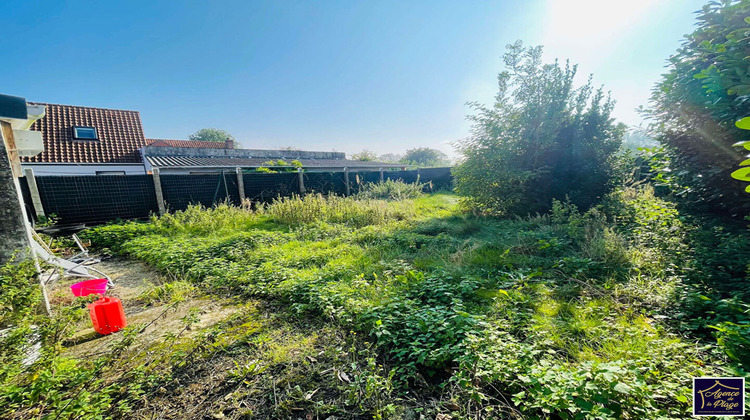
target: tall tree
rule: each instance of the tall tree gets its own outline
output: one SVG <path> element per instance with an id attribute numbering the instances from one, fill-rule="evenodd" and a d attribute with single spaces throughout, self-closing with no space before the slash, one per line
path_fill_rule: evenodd
<path id="1" fill-rule="evenodd" d="M 219 142 L 224 143 L 228 139 L 235 141 L 233 136 L 228 132 L 224 130 L 215 128 L 203 128 L 192 134 L 188 138 L 189 140 L 194 141 L 202 141 Z M 237 147 L 236 143 L 234 147 Z"/>
<path id="2" fill-rule="evenodd" d="M 379 156 L 378 160 L 382 161 L 383 162 L 396 163 L 400 162 L 403 158 L 404 156 L 400 154 L 388 153 Z"/>
<path id="3" fill-rule="evenodd" d="M 423 167 L 446 166 L 450 164 L 448 157 L 446 154 L 438 150 L 424 147 L 407 150 L 405 154 L 401 159 L 401 163 Z"/>
<path id="4" fill-rule="evenodd" d="M 361 161 L 374 161 L 377 159 L 377 155 L 373 152 L 365 149 L 359 153 L 353 154 L 351 158 L 354 160 Z"/>
<path id="5" fill-rule="evenodd" d="M 610 116 L 614 103 L 602 89 L 594 89 L 590 77 L 585 85 L 575 89 L 572 83 L 578 67 L 560 63 L 542 64 L 542 46 L 525 48 L 520 41 L 508 46 L 503 58 L 506 70 L 498 75 L 499 90 L 494 105 L 489 107 L 476 103 L 471 103 L 477 113 L 468 118 L 474 122 L 470 137 L 456 144 L 464 159 L 454 170 L 457 192 L 465 196 L 465 202 L 478 211 L 498 215 L 542 212 L 550 209 L 553 199 L 564 200 L 568 198 L 575 204 L 584 208 L 592 205 L 613 187 L 615 171 L 614 159 L 625 130 L 624 124 L 616 124 Z"/>

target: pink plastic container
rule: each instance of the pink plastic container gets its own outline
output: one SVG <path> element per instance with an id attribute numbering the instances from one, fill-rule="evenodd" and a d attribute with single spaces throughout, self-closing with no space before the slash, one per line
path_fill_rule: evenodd
<path id="1" fill-rule="evenodd" d="M 86 296 L 92 294 L 102 294 L 102 295 L 106 292 L 108 280 L 106 279 L 92 279 L 76 283 L 70 286 L 72 293 L 76 296 Z"/>

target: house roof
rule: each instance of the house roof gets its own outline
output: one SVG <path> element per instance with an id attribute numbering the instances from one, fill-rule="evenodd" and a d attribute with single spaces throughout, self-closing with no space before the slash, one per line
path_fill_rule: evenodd
<path id="1" fill-rule="evenodd" d="M 187 140 L 158 139 L 147 139 L 150 143 L 147 145 L 154 147 L 177 147 L 200 148 L 213 148 L 226 149 L 226 142 L 197 141 Z"/>
<path id="2" fill-rule="evenodd" d="M 151 166 L 161 168 L 186 168 L 207 167 L 205 168 L 236 167 L 253 168 L 262 166 L 270 160 L 277 160 L 270 158 L 226 157 L 228 156 L 216 157 L 166 156 L 145 156 L 145 158 Z M 403 167 L 406 165 L 400 164 L 394 164 L 379 162 L 350 160 L 344 159 L 308 159 L 300 158 L 303 167 L 310 168 L 341 168 L 345 167 L 352 168 L 384 168 Z"/>
<path id="3" fill-rule="evenodd" d="M 141 147 L 148 145 L 149 141 L 145 138 L 139 112 L 135 111 L 98 108 L 33 102 L 28 103 L 32 105 L 43 105 L 46 109 L 46 115 L 31 126 L 31 130 L 41 131 L 44 142 L 44 150 L 41 154 L 31 157 L 22 157 L 22 162 L 66 163 L 142 163 L 139 151 Z M 98 140 L 81 140 L 73 138 L 73 126 L 96 127 Z"/>

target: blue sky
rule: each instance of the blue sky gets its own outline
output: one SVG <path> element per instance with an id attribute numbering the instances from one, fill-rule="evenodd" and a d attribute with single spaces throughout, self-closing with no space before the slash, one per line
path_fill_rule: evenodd
<path id="1" fill-rule="evenodd" d="M 641 121 L 633 109 L 645 103 L 667 60 L 694 26 L 694 14 L 705 1 L 681 0 L 372 1 L 267 1 L 103 1 L 16 1 L 1 3 L 4 65 L 0 66 L 0 93 L 18 95 L 34 101 L 140 110 L 147 138 L 183 138 L 205 126 L 229 130 L 246 148 L 296 147 L 311 150 L 334 150 L 352 153 L 366 148 L 379 153 L 400 153 L 411 147 L 433 147 L 451 153 L 450 142 L 468 136 L 467 101 L 492 102 L 504 46 L 519 39 L 528 44 L 544 44 L 547 59 L 558 57 L 578 63 L 580 81 L 593 72 L 596 84 L 604 84 L 618 102 L 615 117 L 631 125 Z"/>

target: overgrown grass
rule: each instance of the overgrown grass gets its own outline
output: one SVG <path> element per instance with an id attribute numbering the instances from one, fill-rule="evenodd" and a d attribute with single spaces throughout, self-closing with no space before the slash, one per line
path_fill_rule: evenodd
<path id="1" fill-rule="evenodd" d="M 388 179 L 383 182 L 373 183 L 367 183 L 362 185 L 357 195 L 358 198 L 365 199 L 385 199 L 399 201 L 416 198 L 422 196 L 425 186 L 424 184 L 418 182 L 412 183 L 406 183 L 401 180 L 395 180 Z"/>
<path id="2" fill-rule="evenodd" d="M 194 341 L 202 356 L 191 359 L 190 370 L 201 371 L 218 358 L 210 349 L 224 348 L 240 361 L 221 371 L 236 390 L 222 389 L 210 395 L 224 412 L 238 415 L 243 407 L 255 407 L 251 414 L 262 417 L 295 417 L 298 406 L 322 416 L 391 418 L 448 413 L 455 418 L 537 417 L 582 418 L 678 418 L 690 416 L 690 377 L 725 374 L 746 375 L 748 287 L 743 281 L 747 268 L 734 260 L 750 254 L 746 232 L 722 230 L 722 242 L 732 243 L 732 252 L 711 243 L 704 227 L 646 189 L 617 192 L 601 207 L 582 213 L 566 203 L 556 203 L 550 215 L 510 220 L 477 217 L 460 212 L 452 195 L 436 194 L 396 202 L 311 195 L 280 200 L 255 211 L 220 206 L 214 209 L 194 208 L 143 224 L 132 223 L 99 227 L 85 233 L 97 245 L 140 259 L 209 293 L 267 302 L 275 309 L 273 325 L 286 325 L 283 330 L 272 329 L 267 322 L 252 321 L 244 334 L 233 327 L 214 331 L 211 341 Z M 162 302 L 179 300 L 188 283 L 152 289 L 147 298 Z M 198 381 L 194 375 L 180 381 Z"/>
<path id="3" fill-rule="evenodd" d="M 261 213 L 269 216 L 273 221 L 290 226 L 320 221 L 330 223 L 343 224 L 355 227 L 362 227 L 370 225 L 379 225 L 395 220 L 404 220 L 414 216 L 414 210 L 411 203 L 401 203 L 395 204 L 380 200 L 346 198 L 337 196 L 324 196 L 320 194 L 312 194 L 302 197 L 280 198 L 276 199 L 270 204 L 262 208 Z"/>
<path id="4" fill-rule="evenodd" d="M 146 290 L 139 295 L 138 300 L 147 305 L 150 305 L 158 303 L 170 303 L 183 301 L 195 295 L 196 295 L 196 287 L 192 284 L 183 280 L 172 281 L 157 285 L 152 285 Z"/>

